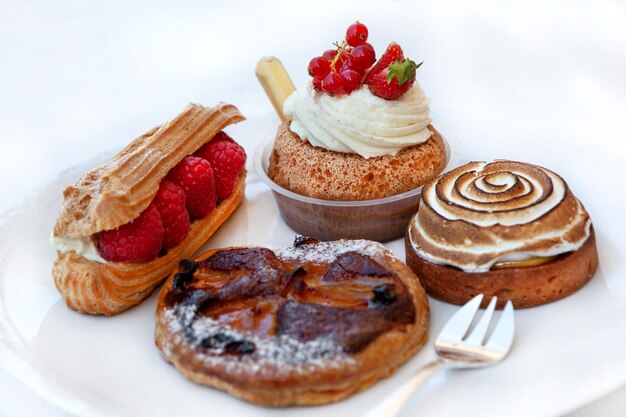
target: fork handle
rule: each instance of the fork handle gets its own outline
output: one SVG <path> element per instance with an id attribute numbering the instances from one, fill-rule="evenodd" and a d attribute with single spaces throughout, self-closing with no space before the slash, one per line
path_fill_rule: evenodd
<path id="1" fill-rule="evenodd" d="M 407 380 L 389 396 L 369 411 L 362 417 L 396 417 L 415 390 L 435 372 L 444 366 L 444 362 L 440 358 L 428 363 Z"/>

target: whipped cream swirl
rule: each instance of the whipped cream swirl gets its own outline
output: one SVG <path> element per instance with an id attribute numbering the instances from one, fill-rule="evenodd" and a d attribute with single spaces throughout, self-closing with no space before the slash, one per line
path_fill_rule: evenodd
<path id="1" fill-rule="evenodd" d="M 365 85 L 349 94 L 333 96 L 317 92 L 309 81 L 306 86 L 292 93 L 284 103 L 284 113 L 292 118 L 290 129 L 303 140 L 308 140 L 312 145 L 333 151 L 345 153 L 355 153 L 367 158 L 385 155 L 394 155 L 404 148 L 425 142 L 431 135 L 431 131 L 427 128 L 431 121 L 429 114 L 429 100 L 416 81 L 409 91 L 396 100 L 386 100 L 372 94 Z"/>
<path id="2" fill-rule="evenodd" d="M 418 255 L 431 262 L 454 266 L 468 272 L 484 272 L 489 270 L 493 264 L 501 260 L 522 259 L 537 256 L 552 256 L 576 250 L 581 247 L 590 235 L 591 222 L 588 213 L 572 193 L 563 179 L 555 173 L 538 166 L 512 161 L 496 161 L 492 163 L 473 162 L 453 170 L 425 186 L 422 193 L 418 212 L 409 225 L 409 238 Z"/>

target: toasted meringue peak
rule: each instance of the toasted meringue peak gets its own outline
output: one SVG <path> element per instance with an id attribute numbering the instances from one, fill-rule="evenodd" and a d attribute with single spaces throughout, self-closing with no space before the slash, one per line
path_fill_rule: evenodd
<path id="1" fill-rule="evenodd" d="M 589 215 L 561 177 L 549 170 L 538 166 L 520 162 L 498 160 L 492 163 L 472 162 L 448 172 L 425 186 L 423 190 L 418 212 L 409 225 L 409 238 L 418 255 L 431 262 L 454 266 L 468 272 L 483 272 L 489 270 L 496 261 L 510 259 L 522 259 L 534 256 L 553 256 L 578 249 L 589 238 L 591 223 Z"/>

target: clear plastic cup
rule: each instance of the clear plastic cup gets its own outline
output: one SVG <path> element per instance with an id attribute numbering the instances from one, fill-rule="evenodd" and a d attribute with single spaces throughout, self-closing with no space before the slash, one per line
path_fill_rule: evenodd
<path id="1" fill-rule="evenodd" d="M 358 201 L 339 201 L 314 198 L 295 193 L 278 185 L 268 177 L 267 171 L 275 137 L 271 136 L 261 143 L 255 151 L 253 163 L 257 175 L 271 189 L 280 213 L 285 222 L 296 232 L 302 235 L 316 237 L 323 240 L 350 239 L 368 239 L 382 242 L 402 237 L 409 221 L 416 211 L 421 189 L 420 187 L 398 194 L 383 198 Z M 457 166 L 460 158 L 458 146 L 444 137 L 447 159 L 447 163 L 443 172 Z"/>

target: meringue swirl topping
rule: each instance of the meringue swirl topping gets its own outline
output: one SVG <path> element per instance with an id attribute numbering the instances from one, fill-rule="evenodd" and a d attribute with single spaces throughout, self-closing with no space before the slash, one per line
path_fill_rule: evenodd
<path id="1" fill-rule="evenodd" d="M 519 162 L 499 160 L 491 163 L 472 162 L 449 172 L 426 185 L 423 189 L 418 212 L 409 225 L 409 239 L 419 256 L 433 263 L 453 266 L 468 272 L 486 272 L 495 262 L 507 260 L 518 260 L 536 256 L 543 257 L 553 256 L 576 250 L 581 247 L 590 235 L 591 222 L 588 214 L 562 178 L 553 172 L 538 166 Z"/>
<path id="2" fill-rule="evenodd" d="M 349 94 L 332 97 L 326 94 L 317 93 L 310 82 L 304 87 L 297 90 L 288 97 L 284 105 L 284 113 L 293 119 L 289 128 L 303 140 L 308 140 L 312 145 L 333 151 L 345 153 L 355 153 L 367 158 L 385 155 L 394 155 L 404 148 L 422 143 L 430 138 L 431 132 L 427 127 L 431 122 L 429 115 L 429 101 L 417 81 L 406 94 L 395 100 L 386 100 L 372 94 L 367 87 L 363 86 Z"/>

